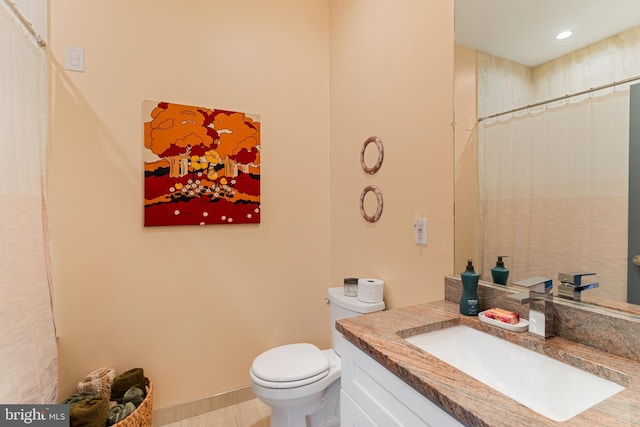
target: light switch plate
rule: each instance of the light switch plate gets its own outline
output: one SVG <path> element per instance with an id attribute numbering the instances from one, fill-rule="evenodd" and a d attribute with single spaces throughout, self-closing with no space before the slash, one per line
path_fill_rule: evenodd
<path id="1" fill-rule="evenodd" d="M 414 221 L 414 240 L 416 244 L 424 245 L 428 245 L 428 232 L 427 234 L 428 223 L 427 218 L 416 218 Z"/>
<path id="2" fill-rule="evenodd" d="M 65 62 L 65 69 L 72 71 L 83 72 L 85 71 L 84 56 L 84 49 L 82 48 L 66 47 Z"/>

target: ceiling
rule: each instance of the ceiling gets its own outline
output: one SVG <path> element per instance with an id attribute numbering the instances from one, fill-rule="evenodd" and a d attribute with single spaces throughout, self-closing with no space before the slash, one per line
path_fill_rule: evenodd
<path id="1" fill-rule="evenodd" d="M 479 50 L 529 66 L 535 66 L 631 28 L 640 25 L 640 0 L 455 0 L 455 37 L 456 43 Z M 567 29 L 573 31 L 573 35 L 566 40 L 555 40 L 556 33 Z"/>

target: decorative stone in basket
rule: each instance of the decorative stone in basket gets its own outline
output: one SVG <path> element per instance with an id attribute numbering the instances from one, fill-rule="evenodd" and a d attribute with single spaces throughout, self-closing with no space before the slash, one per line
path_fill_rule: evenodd
<path id="1" fill-rule="evenodd" d="M 153 397 L 154 396 L 152 383 L 149 379 L 145 377 L 145 385 L 146 395 L 143 401 L 138 405 L 134 411 L 121 421 L 120 421 L 112 425 L 115 427 L 151 427 L 152 423 Z"/>

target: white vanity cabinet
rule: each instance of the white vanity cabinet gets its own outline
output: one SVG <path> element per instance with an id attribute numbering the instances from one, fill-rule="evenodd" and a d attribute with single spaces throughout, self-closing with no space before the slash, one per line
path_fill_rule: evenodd
<path id="1" fill-rule="evenodd" d="M 416 391 L 372 358 L 349 342 L 345 342 L 342 347 L 341 356 L 342 371 L 340 405 L 341 427 L 368 427 L 379 426 L 384 427 L 399 426 L 414 427 L 425 426 L 442 427 L 463 425 L 436 405 Z"/>

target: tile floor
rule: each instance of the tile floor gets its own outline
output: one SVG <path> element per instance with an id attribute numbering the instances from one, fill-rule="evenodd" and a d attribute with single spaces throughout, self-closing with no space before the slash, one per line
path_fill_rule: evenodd
<path id="1" fill-rule="evenodd" d="M 270 411 L 269 407 L 257 399 L 252 399 L 243 402 L 179 421 L 168 424 L 162 427 L 269 427 L 270 417 Z"/>

